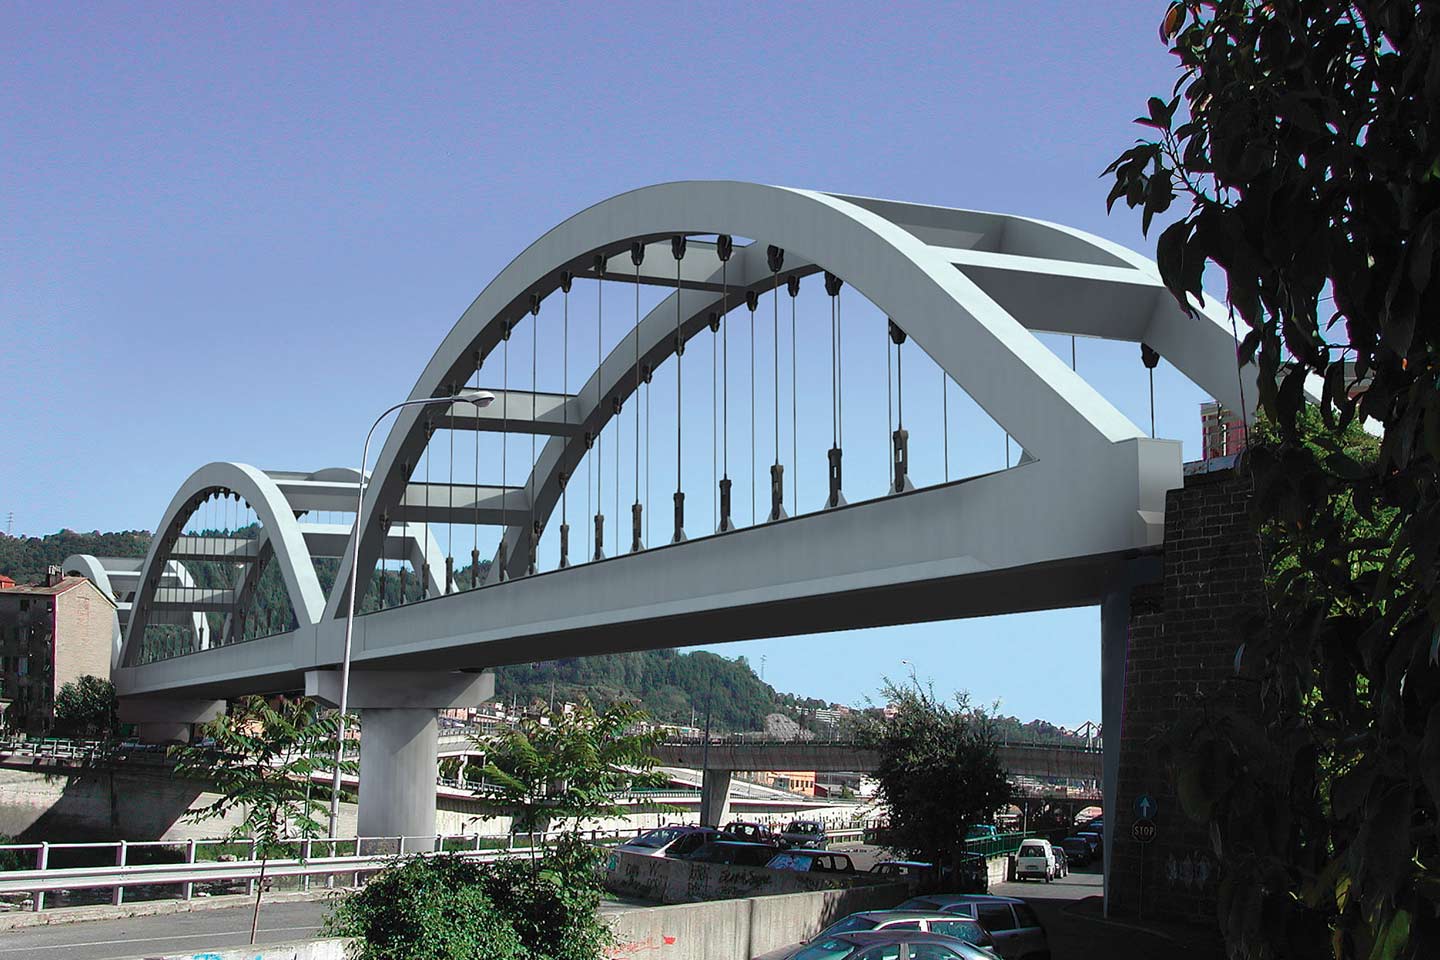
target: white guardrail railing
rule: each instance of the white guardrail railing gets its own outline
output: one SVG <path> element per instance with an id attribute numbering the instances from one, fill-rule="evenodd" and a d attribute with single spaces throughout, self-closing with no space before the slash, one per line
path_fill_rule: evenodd
<path id="1" fill-rule="evenodd" d="M 486 862 L 543 853 L 548 843 L 564 834 L 556 832 L 533 837 L 522 835 L 456 835 L 413 837 L 314 838 L 282 841 L 279 845 L 298 855 L 261 859 L 257 842 L 216 840 L 0 844 L 0 897 L 24 896 L 33 911 L 46 910 L 46 894 L 67 891 L 110 889 L 112 905 L 123 905 L 127 887 L 177 888 L 173 894 L 156 896 L 152 888 L 144 899 L 193 900 L 202 884 L 231 886 L 244 883 L 250 895 L 263 874 L 265 879 L 300 878 L 300 889 L 309 889 L 314 877 L 350 876 L 355 884 L 388 865 L 398 853 L 449 853 Z M 620 831 L 579 831 L 579 835 L 592 844 L 614 844 L 645 832 L 649 828 Z M 52 867 L 52 856 L 73 851 L 114 862 L 100 866 Z M 831 843 L 863 840 L 864 828 L 838 825 L 826 830 Z M 184 856 L 183 862 L 133 863 L 132 858 L 145 858 L 161 851 Z M 221 850 L 247 849 L 244 858 L 216 859 Z M 4 869 L 6 863 L 33 861 L 34 868 Z"/>

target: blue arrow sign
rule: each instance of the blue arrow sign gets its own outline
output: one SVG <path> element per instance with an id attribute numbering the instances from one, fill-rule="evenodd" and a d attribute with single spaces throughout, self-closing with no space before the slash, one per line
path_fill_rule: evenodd
<path id="1" fill-rule="evenodd" d="M 1134 809 L 1136 816 L 1140 819 L 1148 820 L 1153 819 L 1158 808 L 1154 798 L 1147 794 L 1142 794 L 1136 798 L 1134 805 Z"/>

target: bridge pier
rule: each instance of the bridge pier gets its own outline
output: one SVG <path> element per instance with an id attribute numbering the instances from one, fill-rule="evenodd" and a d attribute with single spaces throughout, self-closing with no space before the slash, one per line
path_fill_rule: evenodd
<path id="1" fill-rule="evenodd" d="M 1104 815 L 1103 846 L 1103 900 L 1105 916 L 1109 916 L 1112 854 L 1118 812 L 1117 806 L 1121 752 L 1121 735 L 1124 707 L 1124 690 L 1130 619 L 1130 590 L 1126 588 L 1106 595 L 1101 601 L 1101 682 L 1103 743 L 1102 766 L 1102 807 Z"/>
<path id="2" fill-rule="evenodd" d="M 444 709 L 462 709 L 480 705 L 494 695 L 494 672 L 472 673 L 380 671 L 357 671 L 351 674 L 349 705 L 361 713 L 361 748 L 357 836 L 412 838 L 401 843 L 399 853 L 431 850 L 436 828 L 436 791 L 438 712 Z M 340 672 L 334 669 L 306 672 L 306 694 L 335 704 L 339 702 Z"/>
<path id="3" fill-rule="evenodd" d="M 722 821 L 728 817 L 730 788 L 734 771 L 705 768 L 702 772 L 700 821 L 702 825 L 723 826 Z"/>

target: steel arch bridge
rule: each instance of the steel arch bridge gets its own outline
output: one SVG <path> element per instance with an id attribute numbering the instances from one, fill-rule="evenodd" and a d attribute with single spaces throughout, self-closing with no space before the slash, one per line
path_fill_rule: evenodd
<path id="1" fill-rule="evenodd" d="M 353 658 L 358 677 L 375 680 L 374 709 L 381 709 L 380 676 L 417 678 L 397 703 L 430 709 L 424 677 L 522 661 L 1099 603 L 1107 637 L 1124 629 L 1127 589 L 1163 534 L 1165 492 L 1182 484 L 1180 443 L 1148 436 L 1036 336 L 1048 332 L 1144 344 L 1231 410 L 1250 414 L 1256 397 L 1254 368 L 1239 368 L 1230 322 L 1215 303 L 1183 309 L 1161 283 L 1155 265 L 1137 253 L 1077 230 L 1028 218 L 739 182 L 665 183 L 628 192 L 584 210 L 545 233 L 502 270 L 460 317 L 415 382 L 410 399 L 449 398 L 470 384 L 491 387 L 497 398 L 488 409 L 449 401 L 401 409 L 373 466 L 359 518 L 354 518 L 355 471 L 283 474 L 223 462 L 200 467 L 175 494 L 141 569 L 116 669 L 117 689 L 131 703 L 202 702 L 244 693 L 327 687 L 342 654 L 352 527 L 358 530 L 360 597 Z M 739 527 L 722 493 L 720 530 L 702 533 L 677 490 L 673 530 L 647 549 L 636 498 L 629 539 L 604 548 L 603 519 L 594 518 L 594 554 L 577 557 L 562 523 L 557 568 L 539 570 L 535 545 L 554 520 L 579 467 L 623 416 L 639 418 L 636 393 L 658 372 L 684 363 L 684 347 L 728 334 L 730 314 L 768 294 L 778 298 L 820 274 L 832 301 L 843 283 L 888 316 L 895 341 L 913 341 L 1024 450 L 1017 466 L 919 488 L 908 482 L 904 425 L 892 432 L 889 493 L 846 503 L 838 441 L 829 459 L 829 495 L 812 511 L 787 510 L 784 470 L 774 470 L 769 520 Z M 542 304 L 563 298 L 568 322 L 563 345 L 546 333 L 546 351 L 563 349 L 569 381 L 569 293 L 580 282 L 635 287 L 635 325 L 595 361 L 576 391 L 508 390 L 508 341 L 518 326 L 538 323 Z M 521 484 L 433 483 L 416 475 L 437 435 L 457 434 L 479 433 L 537 441 L 532 471 Z M 252 638 L 243 628 L 245 579 L 224 591 L 174 583 L 172 563 L 187 560 L 279 569 L 291 610 L 288 622 Z M 187 536 L 189 519 L 214 497 L 243 498 L 265 533 L 248 540 Z M 467 574 L 429 562 L 443 555 L 428 529 L 459 524 L 499 528 L 494 557 L 473 551 Z M 209 637 L 158 659 L 145 653 L 146 630 L 199 612 L 224 614 Z M 308 532 L 296 517 L 312 508 L 349 512 L 339 530 Z M 340 562 L 323 590 L 315 548 Z M 640 287 L 662 287 L 659 302 L 640 316 Z M 776 320 L 776 447 L 779 466 L 779 334 Z M 704 390 L 692 390 L 686 409 L 705 406 Z M 408 602 L 407 567 L 423 602 Z M 1107 715 L 1119 692 L 1106 687 Z M 506 383 L 492 388 L 502 362 Z"/>

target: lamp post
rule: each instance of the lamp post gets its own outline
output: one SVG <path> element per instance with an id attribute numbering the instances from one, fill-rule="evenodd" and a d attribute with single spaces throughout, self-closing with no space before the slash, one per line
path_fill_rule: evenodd
<path id="1" fill-rule="evenodd" d="M 483 390 L 463 390 L 451 396 L 413 399 L 394 404 L 377 417 L 367 433 L 362 451 L 358 480 L 357 504 L 352 537 L 351 565 L 342 666 L 338 726 L 329 817 L 329 835 L 332 840 L 337 836 L 337 827 L 350 678 L 355 601 L 358 579 L 360 528 L 365 492 L 368 485 L 365 473 L 369 447 L 374 431 L 387 416 L 403 407 L 442 403 L 469 402 L 482 409 L 495 400 L 494 394 Z"/>

